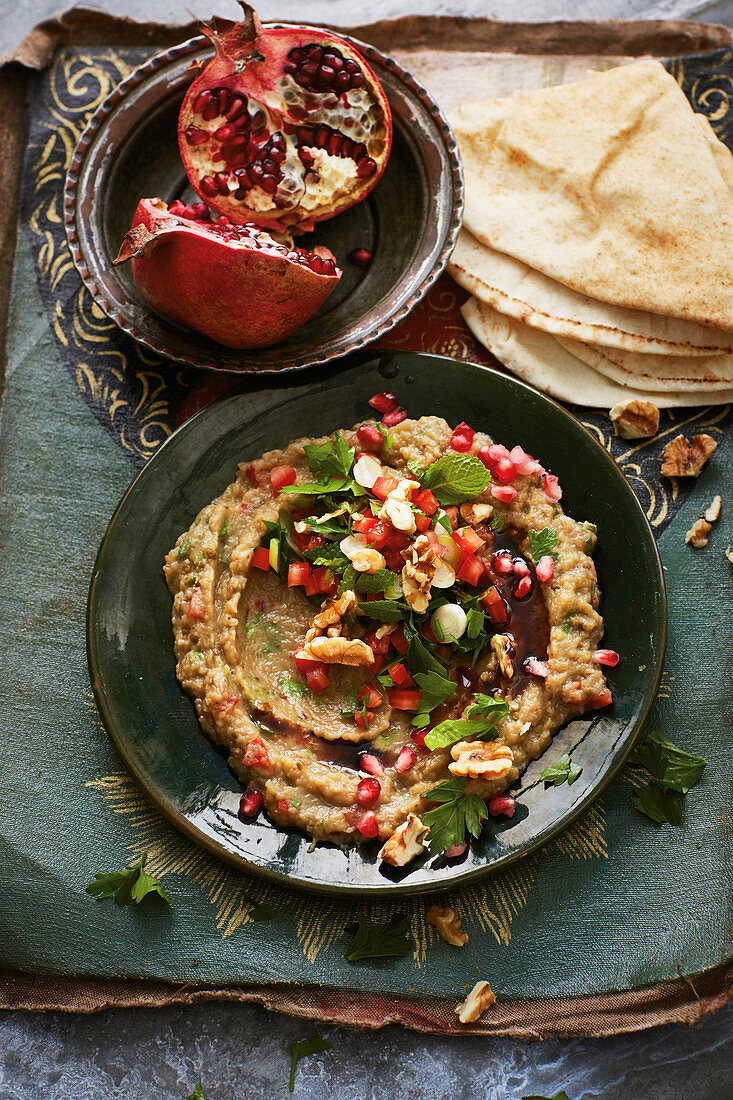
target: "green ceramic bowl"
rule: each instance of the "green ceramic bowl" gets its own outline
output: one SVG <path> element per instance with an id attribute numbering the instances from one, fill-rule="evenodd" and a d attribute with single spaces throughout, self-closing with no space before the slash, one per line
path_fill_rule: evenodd
<path id="1" fill-rule="evenodd" d="M 571 414 L 532 388 L 492 369 L 429 355 L 356 353 L 336 375 L 309 380 L 294 388 L 245 388 L 210 405 L 178 430 L 135 479 L 112 518 L 93 571 L 88 610 L 88 653 L 93 688 L 105 725 L 128 767 L 154 803 L 178 828 L 212 853 L 246 870 L 289 885 L 342 894 L 416 893 L 451 887 L 480 877 L 535 850 L 575 820 L 602 791 L 628 756 L 657 692 L 666 644 L 666 599 L 660 561 L 650 527 L 627 481 L 608 454 Z M 162 575 L 163 557 L 200 509 L 232 481 L 238 463 L 304 434 L 322 435 L 366 417 L 370 395 L 385 388 L 385 378 L 411 416 L 435 413 L 454 423 L 465 420 L 509 446 L 520 443 L 561 479 L 565 511 L 598 524 L 597 564 L 606 629 L 605 644 L 621 652 L 621 663 L 610 675 L 615 702 L 611 707 L 564 726 L 546 753 L 523 773 L 515 818 L 490 820 L 460 863 L 425 855 L 404 869 L 387 868 L 376 859 L 377 844 L 347 851 L 323 844 L 311 850 L 309 840 L 299 832 L 278 829 L 264 817 L 246 825 L 236 817 L 241 788 L 221 754 L 201 731 L 191 702 L 176 682 L 170 617 L 171 599 Z M 567 751 L 584 770 L 574 785 L 545 789 L 539 771 Z"/>

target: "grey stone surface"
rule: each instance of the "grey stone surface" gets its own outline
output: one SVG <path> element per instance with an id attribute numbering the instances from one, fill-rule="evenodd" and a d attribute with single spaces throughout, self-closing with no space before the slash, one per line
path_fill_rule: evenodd
<path id="1" fill-rule="evenodd" d="M 328 1036 L 334 1048 L 299 1063 L 295 1095 L 316 1100 L 376 1100 L 408 1097 L 412 1100 L 516 1100 L 529 1094 L 553 1095 L 564 1088 L 571 1100 L 730 1100 L 733 1096 L 733 1006 L 712 1017 L 698 1030 L 670 1027 L 609 1039 L 525 1043 L 507 1039 L 425 1037 L 394 1027 L 374 1033 L 318 1028 L 306 1021 L 271 1015 L 256 1007 L 212 1004 L 179 1009 L 109 1011 L 96 1016 L 0 1013 L 0 1100 L 184 1100 L 202 1080 L 207 1100 L 279 1100 L 288 1096 L 289 1042 L 316 1033 Z M 686 17 L 729 24 L 733 18 L 733 0 L 715 0 L 696 4 L 667 0 L 651 5 L 638 0 L 423 0 L 422 12 L 477 14 L 516 19 Z M 261 0 L 258 7 L 262 17 L 350 23 L 414 12 L 414 0 L 382 0 L 366 8 L 361 0 L 317 0 L 306 6 L 299 0 Z M 211 15 L 209 0 L 106 0 L 97 7 L 138 19 L 185 22 L 193 15 Z M 0 0 L 0 54 L 6 51 L 35 24 L 59 9 L 58 0 Z M 213 7 L 222 15 L 237 15 L 234 0 L 217 0 Z"/>

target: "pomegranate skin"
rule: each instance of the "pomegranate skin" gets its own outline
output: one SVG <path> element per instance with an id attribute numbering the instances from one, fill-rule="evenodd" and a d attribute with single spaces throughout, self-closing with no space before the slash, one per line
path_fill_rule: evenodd
<path id="1" fill-rule="evenodd" d="M 373 188 L 385 169 L 392 141 L 392 121 L 388 101 L 375 74 L 354 47 L 332 33 L 315 27 L 263 27 L 252 8 L 240 0 L 245 19 L 238 23 L 222 20 L 201 27 L 214 46 L 215 55 L 187 91 L 179 116 L 179 147 L 190 184 L 212 209 L 238 223 L 256 223 L 279 231 L 294 226 L 307 230 L 362 200 Z"/>
<path id="2" fill-rule="evenodd" d="M 115 264 L 131 261 L 134 279 L 142 296 L 157 312 L 206 336 L 220 344 L 236 349 L 264 348 L 288 337 L 318 310 L 342 276 L 329 249 L 319 247 L 311 253 L 281 245 L 257 226 L 235 226 L 174 215 L 159 198 L 140 200 Z M 324 270 L 319 272 L 306 265 L 312 263 Z"/>

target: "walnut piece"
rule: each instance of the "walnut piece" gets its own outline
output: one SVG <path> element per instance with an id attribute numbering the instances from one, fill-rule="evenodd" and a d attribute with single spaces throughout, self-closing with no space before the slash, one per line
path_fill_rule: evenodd
<path id="1" fill-rule="evenodd" d="M 429 830 L 415 814 L 410 813 L 405 821 L 400 825 L 385 843 L 378 854 L 378 858 L 393 866 L 403 867 L 424 850 L 424 842 Z"/>
<path id="2" fill-rule="evenodd" d="M 403 553 L 406 559 L 401 573 L 405 599 L 412 610 L 419 614 L 424 613 L 427 609 L 430 598 L 432 580 L 435 575 L 439 560 L 427 536 L 421 533 Z"/>
<path id="3" fill-rule="evenodd" d="M 310 627 L 321 630 L 337 624 L 345 614 L 355 609 L 356 605 L 356 597 L 353 591 L 347 590 L 336 600 L 328 598 L 322 605 L 322 609 L 310 622 Z"/>
<path id="4" fill-rule="evenodd" d="M 471 1023 L 477 1021 L 484 1012 L 495 1003 L 496 997 L 487 981 L 479 981 L 474 986 L 462 1004 L 457 1005 L 455 1010 L 461 1023 Z"/>
<path id="5" fill-rule="evenodd" d="M 704 517 L 700 517 L 686 533 L 686 543 L 691 545 L 696 548 L 701 548 L 707 545 L 708 541 L 707 537 L 712 529 L 712 525 L 705 520 Z"/>
<path id="6" fill-rule="evenodd" d="M 448 766 L 452 774 L 473 779 L 496 780 L 506 777 L 514 763 L 513 751 L 506 745 L 494 742 L 475 742 L 462 741 L 451 746 L 451 755 L 455 761 Z"/>
<path id="7" fill-rule="evenodd" d="M 460 919 L 456 911 L 449 907 L 434 905 L 427 910 L 426 917 L 427 923 L 436 928 L 440 937 L 446 942 L 457 947 L 463 947 L 468 940 L 468 935 L 462 931 Z"/>
<path id="8" fill-rule="evenodd" d="M 470 525 L 475 526 L 489 518 L 492 514 L 494 509 L 492 505 L 483 503 L 465 503 L 460 506 L 460 513 L 465 522 Z"/>
<path id="9" fill-rule="evenodd" d="M 494 634 L 491 638 L 491 647 L 497 659 L 502 677 L 510 679 L 514 676 L 514 665 L 513 661 L 514 653 L 514 647 L 511 639 L 508 635 L 498 634 Z"/>
<path id="10" fill-rule="evenodd" d="M 707 522 L 712 524 L 718 520 L 721 512 L 722 500 L 720 495 L 716 495 L 711 502 L 711 503 L 705 511 L 702 516 Z"/>
<path id="11" fill-rule="evenodd" d="M 729 546 L 725 552 L 725 555 L 732 566 L 733 564 L 733 548 L 730 547 Z"/>
<path id="12" fill-rule="evenodd" d="M 660 411 L 653 403 L 647 401 L 635 399 L 630 399 L 613 407 L 609 413 L 616 434 L 626 439 L 649 438 L 655 435 L 659 429 Z"/>
<path id="13" fill-rule="evenodd" d="M 698 477 L 709 457 L 717 447 L 717 442 L 708 434 L 698 434 L 693 439 L 691 445 L 683 435 L 679 435 L 669 442 L 664 451 L 661 472 L 666 477 Z"/>
<path id="14" fill-rule="evenodd" d="M 366 667 L 371 666 L 374 662 L 374 654 L 370 646 L 360 639 L 352 640 L 341 637 L 315 637 L 305 643 L 299 654 L 306 658 L 327 663 Z"/>

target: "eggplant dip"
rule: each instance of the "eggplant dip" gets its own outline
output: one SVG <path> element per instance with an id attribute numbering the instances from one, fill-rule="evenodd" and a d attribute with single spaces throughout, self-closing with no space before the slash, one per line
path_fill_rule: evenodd
<path id="1" fill-rule="evenodd" d="M 274 822 L 338 844 L 380 838 L 382 860 L 402 866 L 425 848 L 458 856 L 489 813 L 512 815 L 515 801 L 503 794 L 529 762 L 542 754 L 563 722 L 613 701 L 602 670 L 619 658 L 598 646 L 603 632 L 594 562 L 595 528 L 563 514 L 559 482 L 518 445 L 511 451 L 462 423 L 455 430 L 435 415 L 408 420 L 393 394 L 383 393 L 369 402 L 384 416 L 325 438 L 300 439 L 239 467 L 235 481 L 200 513 L 166 557 L 165 574 L 172 596 L 177 679 L 192 697 L 204 731 L 229 752 L 230 765 L 246 787 L 239 813 L 250 820 L 263 806 Z"/>

